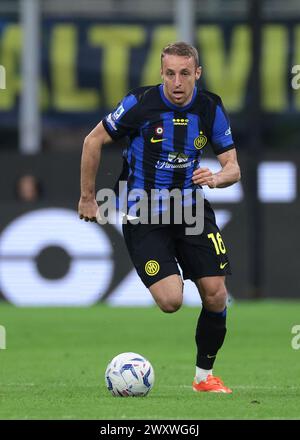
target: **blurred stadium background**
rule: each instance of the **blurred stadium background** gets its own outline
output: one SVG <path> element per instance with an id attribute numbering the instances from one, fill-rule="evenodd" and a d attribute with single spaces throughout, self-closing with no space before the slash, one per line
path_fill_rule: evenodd
<path id="1" fill-rule="evenodd" d="M 300 6 L 298 1 L 194 0 L 152 0 L 79 0 L 71 2 L 67 0 L 0 0 L 0 63 L 5 69 L 5 88 L 0 89 L 0 216 L 0 284 L 1 300 L 20 305 L 88 305 L 103 301 L 116 305 L 147 305 L 153 302 L 132 269 L 118 227 L 87 225 L 77 221 L 76 210 L 79 193 L 79 162 L 84 137 L 128 90 L 141 85 L 160 82 L 159 69 L 160 50 L 167 42 L 182 39 L 191 41 L 198 47 L 203 68 L 202 87 L 220 94 L 230 115 L 242 170 L 242 181 L 230 188 L 215 191 L 207 190 L 207 196 L 214 206 L 228 246 L 234 273 L 227 281 L 232 298 L 299 297 L 299 252 L 298 229 L 300 212 L 298 187 L 300 91 L 292 88 L 292 66 L 300 64 Z M 112 187 L 121 168 L 121 152 L 124 142 L 105 148 L 96 188 Z M 185 300 L 187 304 L 197 304 L 199 300 L 193 286 L 187 282 Z M 218 166 L 215 159 L 207 150 L 206 158 L 208 166 Z"/>
<path id="2" fill-rule="evenodd" d="M 295 418 L 299 418 L 299 334 L 299 231 L 300 215 L 298 170 L 300 162 L 300 77 L 300 4 L 297 0 L 62 0 L 0 0 L 0 379 L 1 393 L 0 418 Z M 125 248 L 119 226 L 88 224 L 80 221 L 77 216 L 80 158 L 84 137 L 130 89 L 141 85 L 160 83 L 159 67 L 160 51 L 165 44 L 177 40 L 191 41 L 199 50 L 203 71 L 201 86 L 220 95 L 229 113 L 242 171 L 242 181 L 223 190 L 206 190 L 207 197 L 213 205 L 231 258 L 233 273 L 227 283 L 234 304 L 228 316 L 230 332 L 217 364 L 224 379 L 236 394 L 226 404 L 207 395 L 201 405 L 190 389 L 194 366 L 194 330 L 199 308 L 186 307 L 170 319 L 155 308 L 141 308 L 153 305 L 150 295 L 134 272 Z M 140 352 L 153 362 L 157 378 L 156 386 L 146 401 L 117 402 L 110 398 L 104 386 L 103 374 L 110 358 L 123 351 Z M 112 188 L 121 169 L 124 141 L 105 147 L 97 180 L 97 189 Z M 199 296 L 191 282 L 185 284 L 185 305 L 199 306 Z M 204 162 L 213 169 L 219 165 L 208 148 Z"/>

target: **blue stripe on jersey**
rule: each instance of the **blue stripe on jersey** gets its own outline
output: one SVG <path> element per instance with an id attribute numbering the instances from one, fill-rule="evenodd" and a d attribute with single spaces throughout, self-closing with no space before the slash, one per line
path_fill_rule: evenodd
<path id="1" fill-rule="evenodd" d="M 137 103 L 137 98 L 133 95 L 127 95 L 122 101 L 114 111 L 105 117 L 105 121 L 112 135 L 113 136 L 118 134 L 118 130 L 122 129 L 123 124 L 122 123 L 122 119 L 127 112 Z"/>
<path id="2" fill-rule="evenodd" d="M 132 157 L 132 150 L 133 149 L 129 148 L 127 150 L 127 154 L 128 170 L 129 168 L 128 175 L 128 179 L 126 180 L 129 180 L 131 178 L 132 174 L 132 169 L 130 165 L 131 165 Z"/>
<path id="3" fill-rule="evenodd" d="M 133 95 L 129 95 L 125 97 L 117 108 L 113 113 L 112 115 L 114 120 L 116 121 L 122 119 L 122 118 L 137 102 L 137 98 Z"/>
<path id="4" fill-rule="evenodd" d="M 136 205 L 138 201 L 141 197 L 143 193 L 144 185 L 144 172 L 143 168 L 144 146 L 144 140 L 141 135 L 134 138 L 128 150 L 129 151 L 128 158 L 129 170 L 128 185 L 127 183 L 128 195 L 127 204 L 128 210 L 128 214 L 136 216 Z"/>
<path id="5" fill-rule="evenodd" d="M 195 148 L 194 145 L 188 145 L 191 143 L 198 137 L 201 129 L 200 125 L 200 121 L 198 115 L 187 113 L 187 117 L 189 121 L 187 128 L 187 133 L 184 153 L 188 155 L 192 148 L 190 147 Z M 192 175 L 194 170 L 197 166 L 197 162 L 195 162 L 193 166 L 186 168 L 186 174 L 184 184 L 184 188 L 191 188 L 193 185 L 192 179 Z M 196 160 L 200 156 L 199 152 L 196 153 L 195 158 Z"/>
<path id="6" fill-rule="evenodd" d="M 212 141 L 215 147 L 219 147 L 216 149 L 222 150 L 222 148 L 226 148 L 234 143 L 232 138 L 229 120 L 224 113 L 223 109 L 219 106 L 217 106 L 216 109 L 215 117 L 212 132 Z"/>
<path id="7" fill-rule="evenodd" d="M 130 153 L 130 158 L 129 167 L 132 163 L 134 157 L 134 170 L 132 170 L 134 176 L 132 184 L 130 189 L 133 188 L 144 188 L 144 171 L 143 167 L 144 149 L 144 140 L 142 136 L 134 138 L 129 149 Z"/>

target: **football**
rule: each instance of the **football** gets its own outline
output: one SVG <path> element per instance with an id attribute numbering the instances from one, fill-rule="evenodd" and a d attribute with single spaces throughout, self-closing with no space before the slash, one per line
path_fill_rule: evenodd
<path id="1" fill-rule="evenodd" d="M 113 358 L 109 363 L 105 372 L 105 379 L 106 385 L 111 394 L 116 397 L 143 397 L 147 395 L 153 387 L 154 381 L 154 371 L 150 362 L 143 356 L 139 354 L 130 352 L 122 353 Z"/>

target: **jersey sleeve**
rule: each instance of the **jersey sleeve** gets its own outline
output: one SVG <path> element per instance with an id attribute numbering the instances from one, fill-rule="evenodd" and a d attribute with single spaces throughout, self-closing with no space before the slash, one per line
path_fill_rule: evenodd
<path id="1" fill-rule="evenodd" d="M 235 148 L 234 143 L 232 136 L 229 118 L 228 117 L 222 104 L 218 104 L 216 107 L 215 116 L 212 128 L 211 139 L 211 143 L 215 154 L 218 155 L 233 148 Z"/>
<path id="2" fill-rule="evenodd" d="M 103 125 L 106 130 L 112 139 L 116 140 L 121 138 L 125 136 L 130 136 L 138 129 L 139 125 L 139 107 L 137 97 L 133 94 L 129 94 L 121 101 L 115 109 L 102 120 Z"/>

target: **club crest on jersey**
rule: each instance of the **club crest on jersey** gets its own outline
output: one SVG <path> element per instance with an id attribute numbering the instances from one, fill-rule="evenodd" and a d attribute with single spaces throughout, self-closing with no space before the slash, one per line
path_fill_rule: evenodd
<path id="1" fill-rule="evenodd" d="M 194 139 L 194 145 L 196 149 L 201 149 L 205 146 L 207 142 L 207 138 L 203 133 L 201 130 L 200 133 L 198 137 Z"/>
<path id="2" fill-rule="evenodd" d="M 163 129 L 160 125 L 159 127 L 156 127 L 155 130 L 155 134 L 158 135 L 162 135 L 163 133 Z"/>

